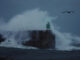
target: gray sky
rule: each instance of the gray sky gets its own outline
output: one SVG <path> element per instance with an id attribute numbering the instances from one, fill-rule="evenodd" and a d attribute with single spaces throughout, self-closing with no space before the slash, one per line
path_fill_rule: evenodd
<path id="1" fill-rule="evenodd" d="M 44 10 L 48 11 L 51 16 L 58 16 L 58 19 L 53 22 L 54 24 L 60 27 L 61 27 L 60 30 L 61 31 L 65 32 L 69 32 L 79 36 L 80 34 L 80 27 L 79 29 L 80 23 L 79 25 L 80 21 L 80 0 L 0 0 L 0 17 L 5 19 L 7 22 L 9 20 L 14 16 L 23 12 L 27 10 L 38 8 L 42 9 L 40 10 Z M 66 10 L 71 10 L 76 12 L 72 14 L 63 14 L 60 12 L 62 12 Z"/>

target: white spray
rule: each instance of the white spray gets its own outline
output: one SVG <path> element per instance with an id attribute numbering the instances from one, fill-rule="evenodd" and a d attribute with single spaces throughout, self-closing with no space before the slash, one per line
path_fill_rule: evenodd
<path id="1" fill-rule="evenodd" d="M 23 13 L 15 16 L 6 24 L 0 27 L 1 32 L 4 36 L 5 38 L 6 36 L 7 40 L 0 44 L 1 46 L 12 47 L 23 48 L 23 47 L 20 43 L 20 42 L 24 41 L 28 41 L 30 39 L 27 32 L 25 31 L 34 30 L 46 30 L 46 26 L 47 22 L 50 22 L 51 24 L 51 28 L 52 34 L 53 32 L 56 36 L 56 49 L 61 50 L 67 50 L 80 49 L 71 45 L 73 42 L 73 38 L 75 41 L 79 41 L 80 39 L 79 37 L 73 36 L 69 33 L 63 33 L 55 29 L 54 28 L 54 23 L 53 25 L 52 20 L 54 20 L 58 17 L 50 17 L 46 11 L 42 11 L 38 9 L 33 9 L 35 10 L 30 10 Z M 4 31 L 7 32 L 9 33 L 3 33 Z M 24 47 L 25 48 L 31 48 L 29 47 Z M 25 34 L 26 38 L 24 36 Z M 17 35 L 17 39 L 16 37 Z"/>

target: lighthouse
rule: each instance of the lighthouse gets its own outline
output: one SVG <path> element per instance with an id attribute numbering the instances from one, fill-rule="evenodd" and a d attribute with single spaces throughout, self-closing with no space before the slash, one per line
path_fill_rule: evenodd
<path id="1" fill-rule="evenodd" d="M 50 23 L 49 21 L 46 25 L 46 30 L 50 30 Z"/>

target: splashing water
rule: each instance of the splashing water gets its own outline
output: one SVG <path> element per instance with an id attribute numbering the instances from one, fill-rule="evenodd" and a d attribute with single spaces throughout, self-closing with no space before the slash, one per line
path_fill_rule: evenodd
<path id="1" fill-rule="evenodd" d="M 4 31 L 0 33 L 4 36 L 5 39 L 6 37 L 6 40 L 0 44 L 0 46 L 9 47 L 17 48 L 30 49 L 39 49 L 34 47 L 28 46 L 23 46 L 22 43 L 23 42 L 30 40 L 28 33 L 29 32 L 23 31 L 25 32 L 18 32 L 10 31 L 6 32 L 8 31 Z"/>
<path id="2" fill-rule="evenodd" d="M 41 11 L 38 9 L 33 9 L 35 10 L 30 10 L 23 13 L 19 15 L 17 15 L 14 17 L 7 23 L 2 26 L 0 26 L 0 31 L 2 35 L 6 38 L 6 40 L 0 44 L 0 46 L 11 47 L 19 48 L 23 48 L 27 49 L 25 48 L 30 49 L 36 49 L 38 48 L 28 46 L 26 47 L 21 44 L 23 42 L 30 40 L 30 37 L 28 31 L 31 30 L 46 30 L 46 26 L 47 22 L 50 22 L 51 26 L 51 29 L 52 33 L 56 35 L 56 46 L 55 46 L 57 50 L 67 50 L 80 49 L 79 47 L 71 45 L 74 43 L 72 42 L 76 43 L 80 42 L 79 39 L 80 41 L 80 37 L 74 36 L 73 36 L 69 33 L 64 33 L 59 31 L 55 29 L 54 24 L 53 25 L 52 20 L 54 20 L 58 17 L 50 17 L 46 11 Z"/>
<path id="3" fill-rule="evenodd" d="M 67 50 L 67 51 L 71 51 L 71 50 L 80 50 L 80 47 L 74 46 L 73 44 L 75 44 L 75 43 L 78 44 L 79 41 L 79 44 L 80 44 L 80 37 L 71 35 L 70 33 L 64 33 L 57 30 L 56 29 L 55 30 L 53 24 L 51 23 L 51 31 L 52 31 L 52 33 L 54 33 L 56 35 L 56 44 L 55 47 L 56 47 L 56 50 Z M 75 41 L 75 42 L 74 41 Z M 73 42 L 74 42 L 74 43 Z"/>

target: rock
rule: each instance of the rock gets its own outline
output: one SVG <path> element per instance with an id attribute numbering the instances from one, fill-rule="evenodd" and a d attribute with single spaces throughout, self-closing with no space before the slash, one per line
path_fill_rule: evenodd
<path id="1" fill-rule="evenodd" d="M 4 39 L 3 37 L 0 33 L 0 43 L 4 41 L 5 41 L 5 37 Z"/>
<path id="2" fill-rule="evenodd" d="M 55 48 L 55 35 L 50 32 L 52 31 L 48 30 L 43 31 L 37 30 L 33 30 L 35 31 L 32 31 L 30 35 L 31 35 L 31 40 L 30 40 L 27 42 L 23 43 L 23 45 L 27 46 L 31 46 L 36 47 L 41 49 L 54 48 Z"/>

